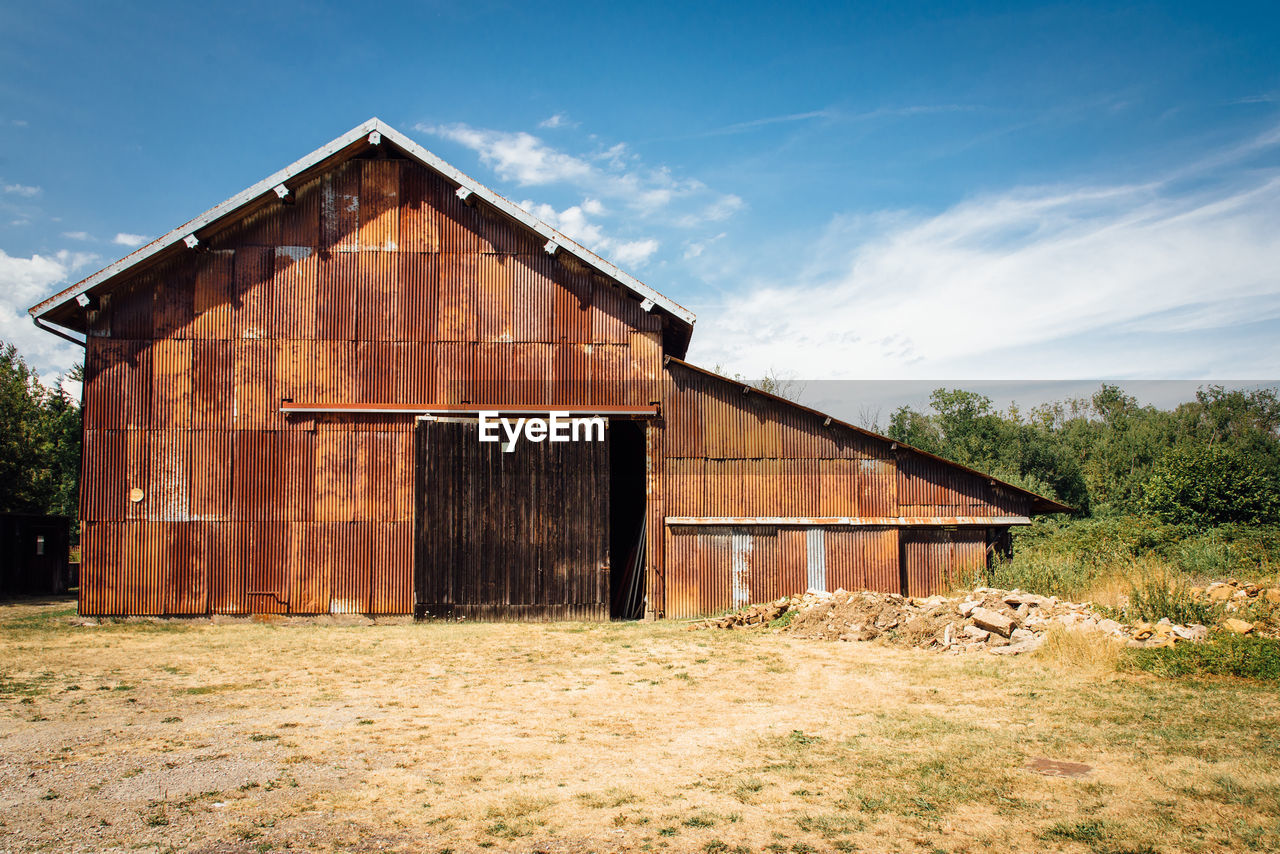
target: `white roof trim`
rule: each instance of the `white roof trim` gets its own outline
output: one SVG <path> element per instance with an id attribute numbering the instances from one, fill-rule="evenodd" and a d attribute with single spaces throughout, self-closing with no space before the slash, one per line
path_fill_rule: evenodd
<path id="1" fill-rule="evenodd" d="M 650 301 L 691 326 L 697 320 L 693 313 L 569 238 L 513 203 L 477 182 L 377 118 L 372 118 L 286 167 L 100 271 L 29 309 L 30 314 L 37 317 L 105 281 L 161 252 L 264 195 L 275 194 L 274 188 L 353 144 L 367 142 L 371 134 L 377 133 L 427 167 L 441 174 L 501 212 L 572 254 L 591 267 L 621 283 L 645 301 Z"/>

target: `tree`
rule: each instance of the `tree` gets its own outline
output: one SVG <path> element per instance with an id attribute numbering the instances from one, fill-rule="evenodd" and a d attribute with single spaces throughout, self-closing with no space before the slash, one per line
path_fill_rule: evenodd
<path id="1" fill-rule="evenodd" d="M 79 405 L 62 390 L 60 382 L 56 390 L 46 389 L 13 346 L 0 344 L 0 512 L 52 513 L 76 518 L 78 505 L 81 416 Z M 78 368 L 68 378 L 79 379 Z"/>
<path id="2" fill-rule="evenodd" d="M 1240 451 L 1220 445 L 1189 444 L 1167 453 L 1148 482 L 1144 494 L 1145 508 L 1167 522 L 1205 527 L 1225 523 L 1267 523 L 1280 521 L 1280 484 L 1258 471 Z"/>

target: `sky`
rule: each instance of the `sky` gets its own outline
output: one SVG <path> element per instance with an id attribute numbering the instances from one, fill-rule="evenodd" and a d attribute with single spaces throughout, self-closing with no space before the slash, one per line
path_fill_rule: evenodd
<path id="1" fill-rule="evenodd" d="M 1026 389 L 1114 380 L 1273 381 L 1280 375 L 1280 11 L 1264 3 L 684 3 L 560 5 L 497 2 L 132 4 L 4 3 L 0 17 L 0 340 L 13 342 L 49 378 L 77 362 L 79 349 L 32 327 L 25 310 L 375 115 L 698 315 L 689 359 L 751 377 L 771 372 L 804 380 L 1017 381 Z"/>

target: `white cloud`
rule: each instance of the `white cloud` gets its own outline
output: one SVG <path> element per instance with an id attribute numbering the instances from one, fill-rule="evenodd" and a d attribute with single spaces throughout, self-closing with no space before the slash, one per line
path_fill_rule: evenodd
<path id="1" fill-rule="evenodd" d="M 93 239 L 89 233 L 84 231 L 73 231 L 71 232 L 63 232 L 62 235 L 65 238 L 80 241 L 88 241 Z"/>
<path id="2" fill-rule="evenodd" d="M 717 193 L 698 180 L 677 177 L 667 166 L 647 166 L 621 142 L 588 154 L 576 155 L 554 148 L 533 134 L 473 128 L 463 123 L 445 125 L 416 125 L 416 130 L 456 142 L 476 152 L 483 164 L 491 168 L 502 180 L 515 182 L 521 186 L 548 186 L 562 184 L 575 188 L 603 207 L 603 200 L 614 201 L 633 214 L 643 217 L 664 216 L 674 225 L 688 229 L 706 221 L 726 218 L 743 206 L 738 196 Z"/>
<path id="3" fill-rule="evenodd" d="M 686 243 L 685 247 L 684 258 L 689 259 L 700 257 L 703 253 L 710 245 L 727 237 L 727 232 L 722 232 L 712 237 L 702 241 L 691 241 Z"/>
<path id="4" fill-rule="evenodd" d="M 116 234 L 112 242 L 118 245 L 134 248 L 140 246 L 148 241 L 147 237 L 143 235 L 122 232 Z"/>
<path id="5" fill-rule="evenodd" d="M 27 309 L 51 295 L 67 282 L 69 276 L 97 260 L 97 256 L 87 253 L 60 251 L 53 255 L 35 254 L 27 258 L 10 256 L 0 248 L 0 340 L 15 344 L 26 360 L 49 382 L 83 358 L 82 350 L 34 326 L 27 314 Z"/>
<path id="6" fill-rule="evenodd" d="M 603 210 L 598 204 L 592 205 L 589 201 L 558 211 L 552 205 L 525 200 L 521 202 L 520 206 L 562 233 L 590 250 L 602 255 L 606 255 L 614 262 L 622 266 L 643 266 L 660 246 L 659 240 L 651 238 L 623 241 L 607 236 L 600 226 L 589 219 L 589 214 Z"/>
<path id="7" fill-rule="evenodd" d="M 31 198 L 41 193 L 42 189 L 38 186 L 25 185 L 16 183 L 14 184 L 7 184 L 3 186 L 5 194 L 12 194 L 27 198 Z"/>
<path id="8" fill-rule="evenodd" d="M 640 240 L 618 243 L 612 248 L 611 253 L 613 260 L 621 266 L 640 266 L 646 263 L 651 256 L 658 250 L 660 243 L 656 240 L 650 238 Z"/>
<path id="9" fill-rule="evenodd" d="M 539 128 L 555 129 L 565 127 L 577 127 L 579 123 L 568 120 L 564 113 L 557 113 L 538 123 Z"/>
<path id="10" fill-rule="evenodd" d="M 1280 375 L 1280 352 L 1272 347 L 1225 364 L 1220 355 L 1237 339 L 1230 328 L 1280 320 L 1280 174 L 1254 174 L 1253 182 L 1186 197 L 1167 181 L 1131 186 L 1021 189 L 967 201 L 933 216 L 836 217 L 816 245 L 795 254 L 818 259 L 785 280 L 750 287 L 726 305 L 706 310 L 693 344 L 694 356 L 704 363 L 724 362 L 749 375 L 783 365 L 815 378 L 877 377 L 1063 378 L 1097 376 L 1202 376 L 1211 371 L 1235 371 L 1237 377 Z"/>
<path id="11" fill-rule="evenodd" d="M 568 237 L 586 246 L 603 250 L 607 241 L 600 227 L 587 219 L 588 213 L 585 206 L 572 206 L 562 211 L 557 211 L 552 205 L 525 200 L 520 206 Z"/>
<path id="12" fill-rule="evenodd" d="M 492 168 L 503 180 L 513 180 L 523 186 L 583 180 L 592 173 L 592 167 L 586 161 L 559 151 L 546 145 L 538 138 L 526 132 L 510 132 L 476 129 L 461 123 L 441 126 L 416 125 L 416 129 L 459 143 L 477 152 L 482 163 Z"/>

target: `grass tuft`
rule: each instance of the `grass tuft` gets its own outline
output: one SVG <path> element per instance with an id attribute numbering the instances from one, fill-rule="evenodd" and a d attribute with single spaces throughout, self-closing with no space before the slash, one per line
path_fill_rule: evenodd
<path id="1" fill-rule="evenodd" d="M 1113 672 L 1118 669 L 1121 660 L 1123 648 L 1119 641 L 1099 632 L 1073 631 L 1056 624 L 1049 629 L 1041 646 L 1034 654 L 1036 658 L 1052 666 L 1072 671 L 1088 670 L 1097 673 Z"/>

